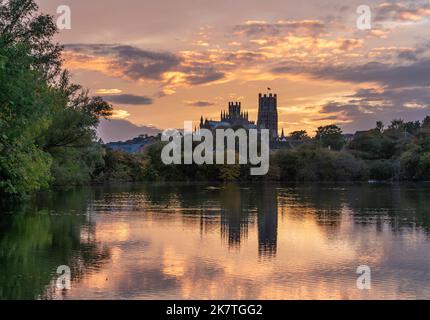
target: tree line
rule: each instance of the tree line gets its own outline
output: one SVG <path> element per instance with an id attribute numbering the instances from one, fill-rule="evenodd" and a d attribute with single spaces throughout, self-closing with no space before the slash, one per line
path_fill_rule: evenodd
<path id="1" fill-rule="evenodd" d="M 100 181 L 258 181 L 262 180 L 292 182 L 321 181 L 331 182 L 336 181 L 359 181 L 378 180 L 399 181 L 403 180 L 412 181 L 430 181 L 430 117 L 426 117 L 423 121 L 407 122 L 400 120 L 393 120 L 387 127 L 381 122 L 376 122 L 376 127 L 367 131 L 361 131 L 348 138 L 337 125 L 320 126 L 312 139 L 305 131 L 294 131 L 288 137 L 286 147 L 271 152 L 269 173 L 265 176 L 249 176 L 249 165 L 163 165 L 160 156 L 164 143 L 160 142 L 149 146 L 142 154 L 128 154 L 117 151 L 106 150 L 105 166 L 99 177 Z"/>

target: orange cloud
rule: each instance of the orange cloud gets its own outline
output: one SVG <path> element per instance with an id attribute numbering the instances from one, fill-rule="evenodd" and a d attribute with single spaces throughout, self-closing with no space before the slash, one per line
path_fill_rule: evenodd
<path id="1" fill-rule="evenodd" d="M 118 89 L 99 89 L 95 92 L 98 94 L 117 94 L 122 93 L 122 90 Z"/>
<path id="2" fill-rule="evenodd" d="M 118 110 L 112 110 L 112 115 L 108 118 L 115 119 L 125 119 L 129 117 L 130 115 L 130 113 L 128 111 L 120 109 L 116 109 Z"/>

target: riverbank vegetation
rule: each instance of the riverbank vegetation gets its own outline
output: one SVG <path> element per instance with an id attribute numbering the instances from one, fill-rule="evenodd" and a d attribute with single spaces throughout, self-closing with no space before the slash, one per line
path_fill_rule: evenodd
<path id="1" fill-rule="evenodd" d="M 249 165 L 164 165 L 161 161 L 160 156 L 163 143 L 159 142 L 150 146 L 141 154 L 127 154 L 117 151 L 106 150 L 105 165 L 99 173 L 98 181 L 116 181 L 120 180 L 135 181 L 285 181 L 293 182 L 320 181 L 328 182 L 337 181 L 358 181 L 379 180 L 399 181 L 403 180 L 414 181 L 430 181 L 430 117 L 426 117 L 422 122 L 405 122 L 401 120 L 394 120 L 386 127 L 379 121 L 374 129 L 357 133 L 347 141 L 340 128 L 334 125 L 319 128 L 315 137 L 311 138 L 304 131 L 299 134 L 295 132 L 289 138 L 292 143 L 285 148 L 271 151 L 269 173 L 265 176 L 249 176 Z"/>
<path id="2" fill-rule="evenodd" d="M 69 74 L 60 68 L 62 47 L 52 41 L 56 31 L 56 26 L 51 16 L 38 13 L 38 8 L 33 0 L 0 1 L 0 194 L 16 195 L 21 196 L 57 184 L 73 184 L 90 183 L 94 171 L 103 159 L 104 150 L 95 142 L 96 135 L 95 130 L 100 118 L 110 115 L 111 106 L 98 97 L 90 97 L 82 87 L 71 83 Z"/>

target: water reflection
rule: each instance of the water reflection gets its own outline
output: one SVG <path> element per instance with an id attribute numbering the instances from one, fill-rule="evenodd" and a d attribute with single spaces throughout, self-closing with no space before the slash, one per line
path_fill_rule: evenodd
<path id="1" fill-rule="evenodd" d="M 220 195 L 221 221 L 221 234 L 227 241 L 229 247 L 240 247 L 241 241 L 248 237 L 248 227 L 254 223 L 250 203 L 249 194 L 244 192 L 237 186 L 231 185 L 221 190 Z"/>
<path id="2" fill-rule="evenodd" d="M 211 299 L 297 299 L 430 298 L 430 212 L 429 188 L 423 186 L 354 185 L 348 186 L 210 185 L 159 184 L 111 186 L 48 194 L 25 206 L 4 208 L 0 220 L 0 264 L 2 272 L 0 279 L 0 298 L 56 298 Z M 55 277 L 55 268 L 62 264 L 71 265 L 73 275 L 72 290 L 59 293 L 54 291 L 52 282 Z M 372 269 L 372 291 L 362 291 L 356 288 L 356 267 L 367 263 Z"/>
<path id="3" fill-rule="evenodd" d="M 0 299 L 50 299 L 63 296 L 64 292 L 57 291 L 53 281 L 57 267 L 61 265 L 68 265 L 72 271 L 72 280 L 76 282 L 89 270 L 97 271 L 104 261 L 109 258 L 109 250 L 99 245 L 93 237 L 95 226 L 92 222 L 88 220 L 86 215 L 88 202 L 87 193 L 83 190 L 78 191 L 46 195 L 35 201 L 18 205 L 2 204 L 0 214 Z"/>
<path id="4" fill-rule="evenodd" d="M 277 247 L 278 218 L 278 193 L 276 188 L 272 186 L 261 189 L 261 197 L 257 198 L 258 226 L 258 232 L 259 254 L 260 256 L 271 257 L 276 255 Z"/>

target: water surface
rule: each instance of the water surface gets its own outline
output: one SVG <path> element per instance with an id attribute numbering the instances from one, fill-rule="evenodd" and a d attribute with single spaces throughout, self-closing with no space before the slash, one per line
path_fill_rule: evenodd
<path id="1" fill-rule="evenodd" d="M 21 205 L 4 205 L 0 217 L 0 299 L 417 299 L 430 299 L 430 189 L 425 186 L 387 185 L 311 186 L 247 185 L 159 185 L 131 185 L 85 188 L 44 194 L 37 199 Z M 59 265 L 68 265 L 72 270 L 72 288 L 66 291 L 55 289 L 56 270 Z M 371 269 L 372 290 L 358 290 L 356 268 L 367 264 Z"/>

